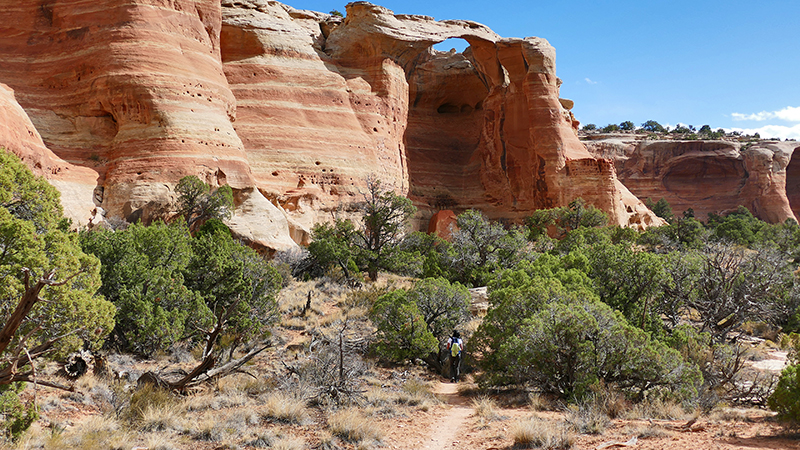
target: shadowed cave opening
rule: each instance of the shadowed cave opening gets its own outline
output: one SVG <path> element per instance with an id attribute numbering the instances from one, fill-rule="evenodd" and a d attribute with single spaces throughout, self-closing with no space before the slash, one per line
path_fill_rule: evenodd
<path id="1" fill-rule="evenodd" d="M 664 187 L 682 198 L 700 200 L 716 193 L 728 193 L 740 191 L 746 180 L 746 170 L 743 162 L 734 158 L 718 158 L 698 156 L 682 158 L 680 164 L 669 167 L 662 180 Z M 735 208 L 736 205 L 717 204 L 720 209 Z"/>
<path id="2" fill-rule="evenodd" d="M 408 76 L 409 90 L 409 104 L 408 123 L 405 135 L 411 198 L 427 218 L 439 209 L 463 210 L 484 201 L 485 195 L 480 176 L 480 161 L 477 155 L 481 140 L 481 131 L 484 118 L 483 103 L 490 92 L 475 68 L 470 49 L 465 40 L 453 38 L 433 46 L 433 51 L 425 53 Z M 467 48 L 464 52 L 458 52 L 458 48 Z"/>
<path id="3" fill-rule="evenodd" d="M 800 147 L 794 148 L 794 150 L 788 166 L 786 170 L 786 192 L 792 211 L 796 217 L 800 218 Z"/>

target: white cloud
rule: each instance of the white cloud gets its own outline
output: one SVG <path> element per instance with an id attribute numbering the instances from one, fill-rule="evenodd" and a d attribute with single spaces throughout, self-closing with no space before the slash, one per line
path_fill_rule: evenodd
<path id="1" fill-rule="evenodd" d="M 590 84 L 591 85 L 595 85 L 599 83 L 595 81 L 594 81 L 587 77 L 588 78 L 585 78 L 586 83 Z"/>
<path id="2" fill-rule="evenodd" d="M 751 135 L 758 133 L 760 137 L 768 139 L 770 138 L 795 139 L 800 140 L 800 124 L 798 124 L 793 126 L 769 125 L 757 128 L 750 128 L 746 129 L 738 128 L 726 128 L 725 131 L 728 132 L 738 131 L 744 134 Z"/>
<path id="3" fill-rule="evenodd" d="M 766 111 L 750 114 L 732 113 L 733 120 L 740 121 L 764 121 L 772 119 L 777 119 L 790 122 L 800 122 L 800 107 L 787 107 L 781 110 L 770 112 Z"/>

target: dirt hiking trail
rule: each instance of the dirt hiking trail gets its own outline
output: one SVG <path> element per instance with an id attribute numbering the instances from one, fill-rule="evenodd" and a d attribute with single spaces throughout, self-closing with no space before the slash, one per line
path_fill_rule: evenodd
<path id="1" fill-rule="evenodd" d="M 456 448 L 461 448 L 460 441 L 468 431 L 469 427 L 468 420 L 469 416 L 473 413 L 473 408 L 468 405 L 468 400 L 458 393 L 458 383 L 440 382 L 434 385 L 434 393 L 445 403 L 450 406 L 444 417 L 432 425 L 430 438 L 423 448 L 431 450 L 442 450 Z"/>

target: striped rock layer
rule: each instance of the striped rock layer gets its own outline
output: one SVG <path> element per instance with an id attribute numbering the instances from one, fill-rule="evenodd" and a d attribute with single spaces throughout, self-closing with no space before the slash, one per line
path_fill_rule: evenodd
<path id="1" fill-rule="evenodd" d="M 175 198 L 174 186 L 181 177 L 194 174 L 214 185 L 227 184 L 234 188 L 237 210 L 230 224 L 237 234 L 271 251 L 307 242 L 312 224 L 336 214 L 351 214 L 368 178 L 373 177 L 415 200 L 421 224 L 440 209 L 479 208 L 493 218 L 519 220 L 535 209 L 564 205 L 579 196 L 608 212 L 616 224 L 645 226 L 658 221 L 617 179 L 612 161 L 591 155 L 577 137 L 571 102 L 560 98 L 554 50 L 543 38 L 505 39 L 475 21 L 436 21 L 430 17 L 401 15 L 363 1 L 348 4 L 346 19 L 297 9 L 269 0 L 53 0 L 20 2 L 5 1 L 0 32 L 0 82 L 8 86 L 41 140 L 30 151 L 44 154 L 65 169 L 43 173 L 64 191 L 75 219 L 100 221 L 105 217 L 150 220 L 166 214 Z M 471 46 L 463 53 L 436 53 L 431 46 L 450 38 L 464 38 Z"/>
<path id="2" fill-rule="evenodd" d="M 224 0 L 221 44 L 224 70 L 237 101 L 236 130 L 242 140 L 259 188 L 284 209 L 294 222 L 305 227 L 341 211 L 341 204 L 360 199 L 365 180 L 372 175 L 409 196 L 419 209 L 420 230 L 437 210 L 481 209 L 491 218 L 519 220 L 537 209 L 561 206 L 580 196 L 609 213 L 616 224 L 646 226 L 660 221 L 616 179 L 612 162 L 591 156 L 577 137 L 571 101 L 559 99 L 560 80 L 555 75 L 555 50 L 543 38 L 503 39 L 483 25 L 468 21 L 438 21 L 426 16 L 395 15 L 390 10 L 365 2 L 348 3 L 346 19 L 295 9 L 274 1 Z M 433 51 L 432 46 L 451 38 L 464 38 L 471 46 L 463 53 Z"/>

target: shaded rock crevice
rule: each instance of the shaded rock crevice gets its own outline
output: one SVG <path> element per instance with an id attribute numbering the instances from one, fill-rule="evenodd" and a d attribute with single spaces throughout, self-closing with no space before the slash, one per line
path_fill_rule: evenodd
<path id="1" fill-rule="evenodd" d="M 787 167 L 786 174 L 786 192 L 790 206 L 796 218 L 800 218 L 800 147 L 795 147 L 792 151 L 790 161 Z"/>

